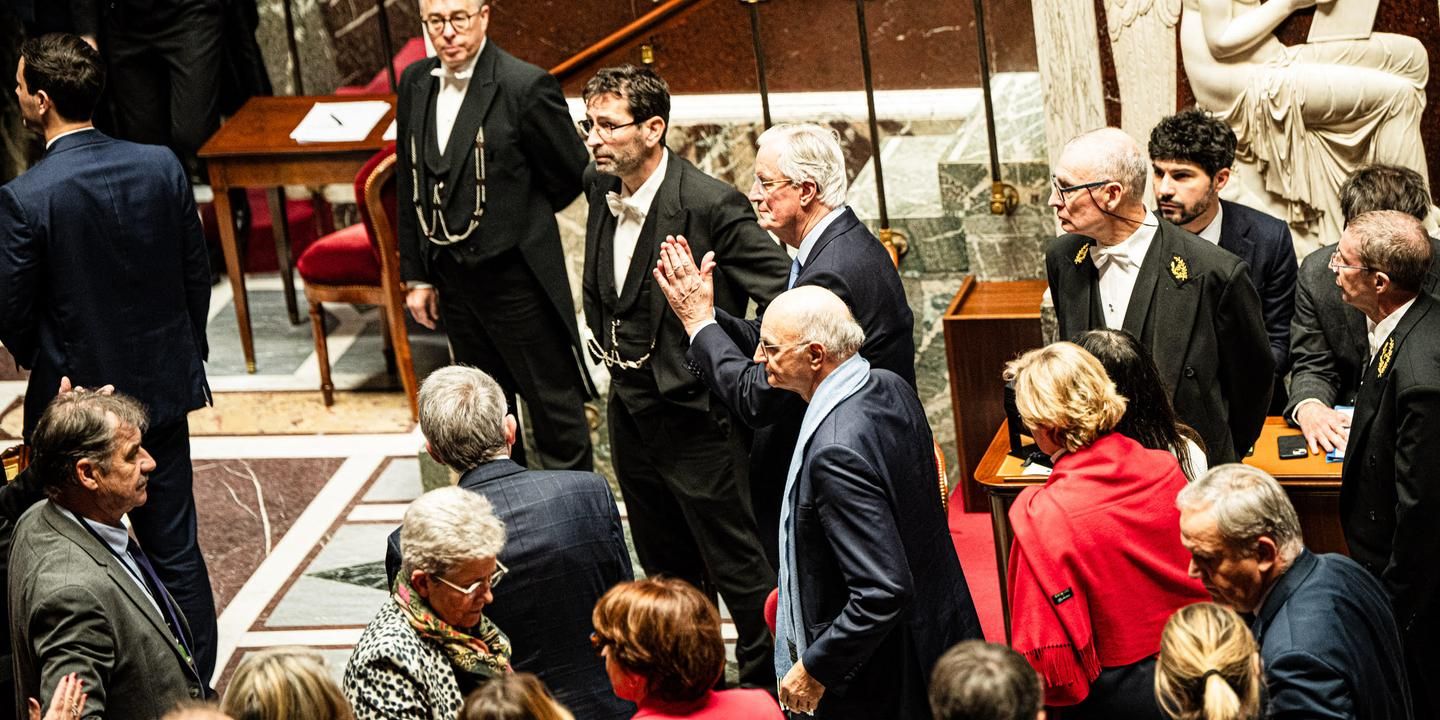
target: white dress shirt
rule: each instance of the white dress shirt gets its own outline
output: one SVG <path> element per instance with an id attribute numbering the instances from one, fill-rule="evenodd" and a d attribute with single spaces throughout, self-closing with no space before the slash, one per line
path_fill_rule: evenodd
<path id="1" fill-rule="evenodd" d="M 1219 246 L 1221 235 L 1224 211 L 1223 206 L 1217 201 L 1218 211 L 1210 224 L 1198 233 L 1198 236 L 1214 245 Z"/>
<path id="2" fill-rule="evenodd" d="M 618 215 L 612 244 L 615 287 L 618 295 L 624 285 L 643 225 L 666 173 L 669 151 L 664 150 L 659 163 L 651 174 L 633 194 L 629 193 L 621 183 L 620 198 L 626 209 Z"/>
<path id="3" fill-rule="evenodd" d="M 436 136 L 439 150 L 444 153 L 456 118 L 464 101 L 475 65 L 484 49 L 486 40 L 482 40 L 480 48 L 472 58 L 459 70 L 452 71 L 442 62 L 439 67 L 432 69 L 431 75 L 440 78 L 439 89 L 435 103 Z"/>
<path id="4" fill-rule="evenodd" d="M 81 128 L 75 129 L 61 133 L 47 141 L 45 148 L 47 151 L 52 147 L 55 142 L 64 137 L 78 133 L 91 131 L 95 129 L 93 126 L 88 126 Z"/>
<path id="5" fill-rule="evenodd" d="M 1367 327 L 1367 337 L 1369 352 L 1367 360 L 1367 367 L 1379 351 L 1381 346 L 1390 335 L 1413 304 L 1416 299 L 1412 298 L 1378 323 L 1374 323 L 1367 317 L 1366 323 Z"/>
<path id="6" fill-rule="evenodd" d="M 1090 257 L 1097 267 L 1099 275 L 1098 285 L 1106 326 L 1112 329 L 1123 329 L 1128 306 L 1141 265 L 1158 229 L 1158 222 L 1147 213 L 1145 220 L 1133 234 L 1120 243 L 1109 247 L 1096 245 L 1090 253 Z"/>

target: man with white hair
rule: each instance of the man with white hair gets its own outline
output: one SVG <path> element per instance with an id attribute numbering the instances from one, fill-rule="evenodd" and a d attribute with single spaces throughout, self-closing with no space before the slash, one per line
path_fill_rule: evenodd
<path id="1" fill-rule="evenodd" d="M 832 290 L 851 310 L 867 337 L 859 353 L 875 366 L 895 373 L 915 386 L 913 319 L 898 272 L 881 244 L 845 203 L 847 187 L 844 156 L 835 130 L 812 124 L 781 124 L 760 135 L 750 199 L 759 209 L 760 225 L 796 251 L 787 287 L 813 285 Z M 717 266 L 722 275 L 729 270 L 725 262 L 694 264 L 684 237 L 662 247 L 661 260 L 654 275 L 692 342 L 685 356 L 715 394 L 755 431 L 750 466 L 751 493 L 757 519 L 772 562 L 776 560 L 778 516 L 786 469 L 805 409 L 798 397 L 768 385 L 763 366 L 750 360 L 758 344 L 760 320 L 748 320 L 714 306 L 712 273 Z"/>
<path id="2" fill-rule="evenodd" d="M 1150 349 L 1179 419 L 1200 433 L 1211 465 L 1240 460 L 1258 437 L 1270 402 L 1274 363 L 1260 301 L 1243 260 L 1147 211 L 1142 201 L 1150 168 L 1137 142 L 1118 128 L 1103 128 L 1074 137 L 1064 148 L 1055 169 L 1049 202 L 1066 234 L 1052 240 L 1046 250 L 1046 271 L 1062 339 L 1073 339 L 1089 329 L 1108 328 L 1128 330 Z"/>
<path id="3" fill-rule="evenodd" d="M 736 651 L 742 684 L 769 686 L 771 644 L 763 616 L 764 602 L 774 582 L 748 498 L 745 460 L 749 440 L 730 414 L 685 367 L 685 329 L 665 308 L 664 298 L 649 272 L 666 237 L 685 236 L 698 252 L 716 254 L 727 268 L 716 288 L 716 305 L 742 316 L 751 300 L 762 310 L 784 288 L 785 254 L 755 223 L 753 208 L 733 186 L 710 177 L 665 146 L 670 107 L 669 86 L 649 68 L 626 65 L 601 69 L 585 86 L 586 119 L 579 123 L 595 162 L 584 178 L 589 205 L 582 289 L 591 356 L 606 366 L 611 377 L 607 413 L 615 475 L 625 499 L 637 555 L 648 575 L 666 574 L 719 593 L 734 618 L 738 636 Z"/>
<path id="4" fill-rule="evenodd" d="M 792 711 L 827 718 L 930 718 L 927 689 L 931 669 L 944 651 L 961 640 L 981 638 L 981 628 L 934 488 L 933 441 L 925 412 L 913 388 L 897 374 L 875 367 L 858 353 L 866 336 L 840 297 L 822 287 L 806 286 L 789 290 L 774 301 L 765 316 L 754 360 L 763 363 L 769 385 L 797 394 L 807 405 L 789 468 L 780 521 L 780 574 L 774 659 L 781 703 Z"/>
<path id="5" fill-rule="evenodd" d="M 1340 554 L 1315 554 L 1305 548 L 1297 513 L 1279 483 L 1262 471 L 1239 463 L 1217 466 L 1178 494 L 1181 540 L 1191 554 L 1190 575 L 1201 580 L 1216 602 L 1226 604 L 1247 617 L 1259 646 L 1269 694 L 1269 718 L 1277 720 L 1327 718 L 1407 719 L 1412 717 L 1406 673 L 1397 626 L 1385 588 L 1358 563 Z"/>
<path id="6" fill-rule="evenodd" d="M 606 480 L 593 472 L 525 469 L 510 458 L 517 431 L 516 418 L 506 412 L 504 392 L 496 381 L 478 369 L 452 365 L 429 374 L 419 390 L 419 421 L 430 455 L 461 475 L 457 486 L 487 498 L 512 539 L 500 553 L 499 560 L 514 571 L 510 581 L 493 589 L 494 603 L 486 613 L 510 636 L 515 650 L 510 662 L 515 670 L 537 674 L 560 702 L 583 718 L 619 720 L 633 716 L 635 705 L 614 695 L 602 661 L 588 641 L 591 611 L 596 601 L 614 584 L 635 579 L 615 500 Z M 401 529 L 389 536 L 386 558 L 387 575 L 392 585 L 402 566 Z"/>

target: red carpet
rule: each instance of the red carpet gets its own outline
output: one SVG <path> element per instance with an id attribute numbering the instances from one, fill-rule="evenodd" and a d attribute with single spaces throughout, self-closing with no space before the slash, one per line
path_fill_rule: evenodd
<path id="1" fill-rule="evenodd" d="M 962 497 L 952 496 L 949 513 L 949 525 L 951 534 L 986 640 L 1005 644 L 1004 623 L 1001 604 L 1000 589 L 990 515 L 986 513 L 964 513 Z"/>

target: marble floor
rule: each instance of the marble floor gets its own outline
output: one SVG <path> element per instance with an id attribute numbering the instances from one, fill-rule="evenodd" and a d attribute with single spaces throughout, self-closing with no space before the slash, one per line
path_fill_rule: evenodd
<path id="1" fill-rule="evenodd" d="M 318 370 L 308 321 L 292 326 L 286 318 L 278 276 L 256 275 L 248 280 L 259 372 L 245 374 L 228 283 L 214 289 L 210 320 L 211 359 L 206 368 L 215 394 L 214 406 L 191 414 L 192 448 L 201 545 L 208 563 L 219 612 L 220 647 L 215 680 L 219 689 L 246 654 L 271 645 L 302 645 L 322 651 L 338 679 L 362 630 L 387 597 L 383 569 L 385 538 L 397 526 L 409 502 L 422 492 L 420 453 L 425 441 L 411 421 L 398 383 L 385 373 L 376 309 L 326 305 L 329 346 L 338 390 L 334 407 L 325 408 L 320 399 Z M 25 372 L 0 376 L 0 447 L 18 438 Z M 444 336 L 411 325 L 417 369 L 422 376 L 449 361 Z M 723 630 L 733 659 L 734 628 L 727 619 Z"/>

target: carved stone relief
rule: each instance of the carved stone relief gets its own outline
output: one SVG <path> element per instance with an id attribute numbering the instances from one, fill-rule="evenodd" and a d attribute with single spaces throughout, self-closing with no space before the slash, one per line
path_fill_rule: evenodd
<path id="1" fill-rule="evenodd" d="M 1272 33 L 1294 10 L 1309 4 L 1304 0 L 1275 0 L 1262 4 L 1241 0 L 1185 0 L 1180 33 L 1182 59 L 1198 104 L 1228 121 L 1238 136 L 1236 199 L 1290 222 L 1300 255 L 1322 244 L 1338 241 L 1343 221 L 1336 190 L 1357 166 L 1374 162 L 1403 165 L 1428 174 L 1420 127 L 1429 72 L 1427 52 L 1418 39 L 1403 35 L 1376 32 L 1363 39 L 1284 45 Z"/>

